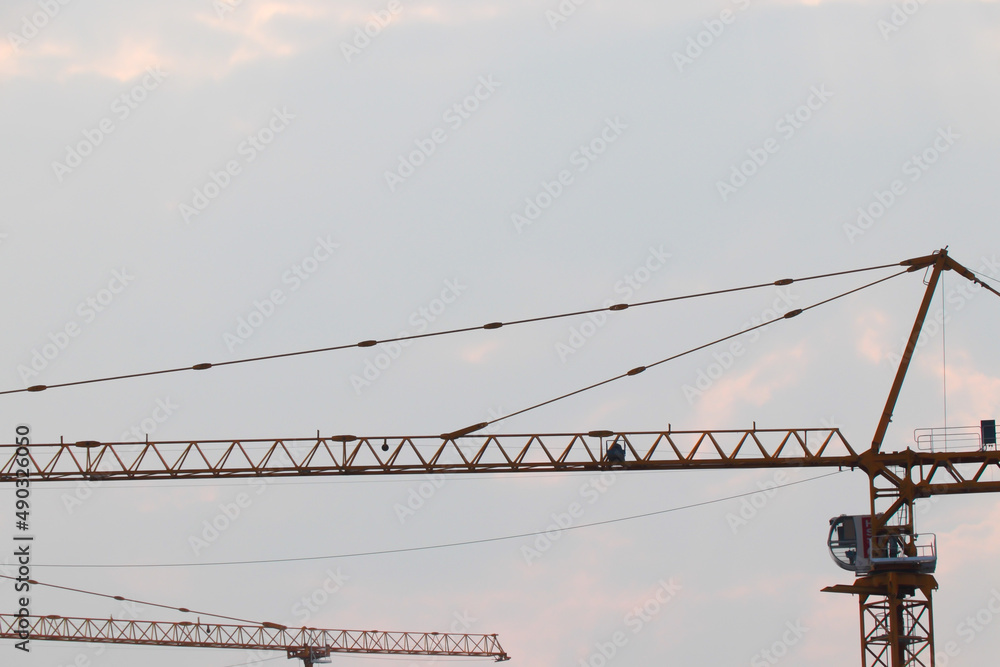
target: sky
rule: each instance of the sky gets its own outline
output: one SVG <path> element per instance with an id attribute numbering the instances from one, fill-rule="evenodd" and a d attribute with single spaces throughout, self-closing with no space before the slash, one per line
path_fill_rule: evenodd
<path id="1" fill-rule="evenodd" d="M 169 3 L 110 0 L 11 0 L 0 7 L 0 273 L 3 279 L 0 390 L 231 360 L 514 320 L 896 263 L 944 248 L 966 267 L 999 280 L 1000 8 L 995 1 L 725 0 L 718 2 L 185 0 Z M 856 600 L 819 591 L 851 580 L 827 556 L 828 518 L 868 510 L 868 480 L 856 471 L 760 470 L 663 473 L 411 476 L 236 482 L 51 483 L 33 488 L 34 578 L 56 584 L 242 618 L 333 628 L 496 633 L 515 664 L 527 667 L 680 664 L 833 666 L 860 662 Z M 883 270 L 596 315 L 190 372 L 0 396 L 0 442 L 13 442 L 18 424 L 30 425 L 32 442 L 273 438 L 351 433 L 370 436 L 433 435 L 501 417 L 893 274 Z M 742 337 L 739 355 L 723 344 L 491 425 L 493 433 L 838 427 L 857 450 L 869 444 L 925 286 L 920 271 L 894 278 Z M 1000 415 L 997 298 L 947 274 L 885 440 L 887 449 L 914 447 L 914 429 L 972 425 Z M 918 508 L 917 529 L 938 535 L 937 665 L 985 665 L 1000 649 L 993 608 L 1000 599 L 1000 502 L 985 495 L 928 500 Z M 278 664 L 285 657 L 216 650 L 33 644 L 29 655 L 1 645 L 2 663 L 46 667 Z M 35 613 L 184 621 L 178 612 L 37 588 Z M 345 555 L 545 532 L 543 536 L 363 557 Z M 13 545 L 15 497 L 0 488 L 0 540 Z M 446 661 L 345 657 L 334 664 L 440 664 Z M 250 565 L 206 563 L 316 556 L 326 559 Z M 575 505 L 573 530 L 550 529 Z M 15 593 L 3 585 L 0 608 L 13 609 Z"/>

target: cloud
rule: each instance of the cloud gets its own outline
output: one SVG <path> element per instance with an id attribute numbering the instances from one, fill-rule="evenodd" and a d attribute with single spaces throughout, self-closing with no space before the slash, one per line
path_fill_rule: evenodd
<path id="1" fill-rule="evenodd" d="M 947 558 L 939 560 L 938 571 L 943 575 L 961 576 L 965 573 L 990 570 L 1000 554 L 1000 503 L 995 501 L 980 521 L 959 526 L 950 531 L 938 533 L 938 554 L 947 553 Z"/>
<path id="2" fill-rule="evenodd" d="M 721 424 L 731 420 L 734 413 L 740 407 L 747 404 L 759 407 L 769 402 L 777 391 L 796 385 L 801 380 L 803 363 L 807 356 L 804 342 L 794 347 L 777 351 L 758 359 L 750 369 L 742 373 L 722 377 L 704 393 L 700 400 L 698 414 L 701 423 L 710 423 Z"/>
<path id="3" fill-rule="evenodd" d="M 966 350 L 951 353 L 951 358 L 959 360 L 947 364 L 946 368 L 949 403 L 957 409 L 957 414 L 953 413 L 961 422 L 973 425 L 978 424 L 980 419 L 995 418 L 1000 410 L 1000 378 L 988 374 L 973 365 L 970 353 Z"/>
<path id="4" fill-rule="evenodd" d="M 127 82 L 141 74 L 148 68 L 164 60 L 162 53 L 157 47 L 155 38 L 148 38 L 139 40 L 125 39 L 113 54 L 103 55 L 89 61 L 82 59 L 68 59 L 58 78 L 62 79 L 79 74 L 95 74 L 122 82 Z M 63 56 L 68 55 L 70 49 L 58 52 Z M 60 48 L 57 44 L 51 47 Z"/>
<path id="5" fill-rule="evenodd" d="M 463 360 L 469 363 L 476 364 L 483 363 L 484 359 L 502 346 L 499 340 L 492 340 L 476 345 L 463 347 L 461 351 L 461 356 Z"/>
<path id="6" fill-rule="evenodd" d="M 854 323 L 857 352 L 864 358 L 875 364 L 888 357 L 891 351 L 888 328 L 889 318 L 884 311 L 875 309 L 868 309 L 857 316 Z"/>
<path id="7" fill-rule="evenodd" d="M 994 418 L 1000 415 L 1000 378 L 983 371 L 973 360 L 969 349 L 949 349 L 948 362 L 945 368 L 949 414 L 948 420 L 949 425 L 962 426 L 978 426 L 980 420 Z M 942 369 L 939 349 L 937 355 L 925 354 L 916 358 L 920 361 L 917 366 L 921 372 L 940 381 L 942 374 Z"/>
<path id="8" fill-rule="evenodd" d="M 198 21 L 214 30 L 225 33 L 235 40 L 223 67 L 219 70 L 217 62 L 215 76 L 220 76 L 233 67 L 246 63 L 268 58 L 274 59 L 291 57 L 310 46 L 297 31 L 283 29 L 278 26 L 289 22 L 312 23 L 329 23 L 332 12 L 326 7 L 310 2 L 282 0 L 273 0 L 269 2 L 232 6 L 219 0 L 213 6 L 229 7 L 220 11 L 198 14 Z"/>
<path id="9" fill-rule="evenodd" d="M 777 576 L 768 578 L 760 577 L 748 583 L 713 592 L 711 596 L 714 600 L 729 602 L 741 600 L 759 600 L 763 598 L 772 598 L 777 597 L 789 589 L 798 589 L 801 585 L 802 577 Z"/>
<path id="10" fill-rule="evenodd" d="M 221 78 L 243 64 L 259 60 L 288 58 L 310 48 L 318 48 L 331 41 L 338 18 L 322 3 L 299 0 L 272 0 L 265 2 L 250 2 L 246 0 L 218 0 L 198 4 L 195 11 L 184 5 L 174 6 L 153 18 L 139 7 L 114 8 L 114 12 L 101 12 L 99 8 L 84 15 L 58 15 L 14 50 L 7 39 L 0 49 L 0 77 L 27 76 L 63 82 L 71 76 L 95 75 L 125 82 L 153 64 L 188 78 L 206 77 Z"/>

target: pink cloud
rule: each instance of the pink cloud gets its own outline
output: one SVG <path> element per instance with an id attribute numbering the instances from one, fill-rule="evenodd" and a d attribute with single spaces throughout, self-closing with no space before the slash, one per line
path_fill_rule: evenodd
<path id="1" fill-rule="evenodd" d="M 859 314 L 855 319 L 854 323 L 856 343 L 856 349 L 862 357 L 875 364 L 879 363 L 888 356 L 891 351 L 888 327 L 889 319 L 885 312 L 873 309 L 868 309 L 863 313 Z"/>
<path id="2" fill-rule="evenodd" d="M 747 370 L 738 374 L 724 375 L 704 393 L 699 404 L 698 417 L 701 423 L 727 423 L 739 406 L 748 404 L 759 407 L 769 402 L 777 391 L 794 385 L 801 379 L 803 362 L 807 357 L 804 343 L 791 348 L 774 352 L 758 360 Z"/>

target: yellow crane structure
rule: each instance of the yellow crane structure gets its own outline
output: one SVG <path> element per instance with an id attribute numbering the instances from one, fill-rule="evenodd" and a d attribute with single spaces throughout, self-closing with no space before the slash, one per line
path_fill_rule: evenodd
<path id="1" fill-rule="evenodd" d="M 487 423 L 476 424 L 454 432 L 430 436 L 367 437 L 336 435 L 309 438 L 111 443 L 87 441 L 31 445 L 28 455 L 31 482 L 79 480 L 95 481 L 205 479 L 345 475 L 568 472 L 732 469 L 831 468 L 861 470 L 870 480 L 870 513 L 865 516 L 832 518 L 829 545 L 836 564 L 856 574 L 854 584 L 834 585 L 823 590 L 859 595 L 863 667 L 931 667 L 935 666 L 932 601 L 937 554 L 933 536 L 922 536 L 914 529 L 914 501 L 936 495 L 999 492 L 1000 482 L 990 480 L 986 472 L 1000 469 L 1000 456 L 989 421 L 982 424 L 982 436 L 967 450 L 928 451 L 910 448 L 884 452 L 883 443 L 927 313 L 942 273 L 950 270 L 1000 297 L 1000 294 L 942 250 L 899 263 L 910 272 L 929 271 L 924 294 L 870 446 L 863 448 L 850 445 L 838 428 L 764 429 L 683 431 L 671 430 L 634 432 L 601 430 L 578 433 L 522 434 L 481 434 Z M 0 483 L 16 481 L 14 445 L 0 445 Z"/>
<path id="2" fill-rule="evenodd" d="M 291 628 L 277 624 L 243 625 L 190 622 L 145 621 L 63 617 L 55 615 L 41 616 L 23 616 L 3 613 L 0 617 L 0 638 L 97 643 L 273 651 L 284 651 L 289 659 L 301 659 L 305 667 L 329 662 L 331 654 L 421 656 L 479 658 L 492 658 L 498 662 L 510 659 L 501 647 L 496 635 L 336 630 L 309 628 Z"/>

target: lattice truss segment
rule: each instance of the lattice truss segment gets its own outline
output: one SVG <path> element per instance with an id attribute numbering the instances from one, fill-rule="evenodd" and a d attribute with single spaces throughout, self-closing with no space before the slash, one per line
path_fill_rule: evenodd
<path id="1" fill-rule="evenodd" d="M 509 659 L 495 635 L 447 633 L 423 633 L 289 628 L 273 624 L 254 626 L 183 622 L 135 621 L 47 616 L 32 616 L 0 615 L 0 637 L 17 639 L 26 631 L 32 640 L 72 641 L 167 646 L 287 651 L 290 655 L 308 654 L 325 655 L 336 653 L 414 655 L 464 657 L 488 657 L 500 661 Z"/>
<path id="2" fill-rule="evenodd" d="M 894 599 L 887 597 L 879 596 L 861 603 L 863 663 L 865 667 L 933 667 L 933 648 L 931 603 L 929 599 Z M 894 659 L 894 650 L 898 652 Z"/>
<path id="3" fill-rule="evenodd" d="M 861 466 L 868 470 L 871 480 L 872 510 L 874 515 L 883 515 L 887 525 L 901 526 L 912 532 L 914 504 L 916 500 L 934 495 L 949 495 L 1000 491 L 1000 451 L 991 448 L 964 452 L 923 452 L 911 450 L 873 455 L 868 453 L 862 455 Z"/>
<path id="4" fill-rule="evenodd" d="M 30 445 L 28 456 L 29 476 L 36 481 L 79 480 L 214 478 L 265 476 L 505 472 L 588 471 L 605 469 L 610 466 L 605 450 L 616 443 L 625 451 L 625 461 L 614 465 L 641 470 L 728 468 L 816 467 L 856 467 L 859 457 L 838 429 L 768 429 L 615 433 L 607 430 L 578 434 L 547 434 L 396 437 L 366 437 L 342 436 L 264 440 L 182 441 L 115 443 L 83 442 Z M 0 444 L 0 482 L 15 480 L 17 472 L 15 446 Z"/>
<path id="5" fill-rule="evenodd" d="M 859 595 L 862 659 L 862 667 L 934 667 L 932 592 L 939 586 L 932 575 L 911 572 L 891 571 L 858 578 L 852 585 L 838 585 L 827 587 L 823 591 Z"/>
<path id="6" fill-rule="evenodd" d="M 1000 451 L 993 449 L 964 452 L 920 452 L 912 450 L 874 455 L 866 458 L 879 482 L 879 489 L 913 488 L 915 497 L 943 494 L 955 494 L 967 492 L 974 486 L 992 492 L 1000 490 Z"/>

